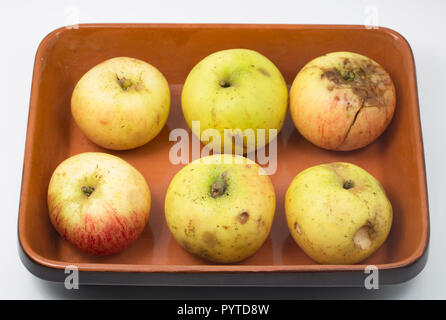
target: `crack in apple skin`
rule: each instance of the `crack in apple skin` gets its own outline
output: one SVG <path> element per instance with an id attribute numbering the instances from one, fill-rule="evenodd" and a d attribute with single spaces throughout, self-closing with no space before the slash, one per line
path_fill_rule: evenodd
<path id="1" fill-rule="evenodd" d="M 358 116 L 363 107 L 362 105 L 355 114 L 351 123 L 348 129 L 347 130 L 345 135 L 342 141 L 336 148 L 336 150 L 337 150 L 343 146 L 349 135 L 352 128 L 356 122 Z"/>
<path id="2" fill-rule="evenodd" d="M 357 121 L 357 119 L 361 111 L 367 108 L 377 108 L 374 106 L 369 106 L 365 107 L 363 104 L 357 111 L 355 114 L 351 123 L 347 130 L 345 135 L 342 141 L 341 142 L 334 150 L 343 151 L 342 147 L 344 146 L 346 142 L 349 137 L 351 131 Z M 383 131 L 387 126 L 388 125 L 385 125 Z M 347 151 L 350 150 L 352 149 L 347 149 Z M 372 142 L 374 140 L 373 138 Z"/>
<path id="3" fill-rule="evenodd" d="M 362 104 L 355 114 L 351 123 L 347 130 L 345 135 L 342 141 L 335 149 L 336 150 L 340 150 L 345 143 L 347 139 L 349 136 L 350 132 L 355 124 L 359 114 L 365 108 L 372 108 L 370 107 L 364 107 L 364 102 L 362 102 Z"/>

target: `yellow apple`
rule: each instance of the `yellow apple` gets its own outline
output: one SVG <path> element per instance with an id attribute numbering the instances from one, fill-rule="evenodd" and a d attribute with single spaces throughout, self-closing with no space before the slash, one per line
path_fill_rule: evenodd
<path id="1" fill-rule="evenodd" d="M 290 233 L 302 250 L 315 261 L 324 264 L 353 264 L 361 261 L 369 256 L 380 247 L 388 235 L 392 222 L 392 206 L 384 190 L 378 181 L 370 174 L 358 166 L 348 163 L 338 162 L 313 166 L 303 171 L 294 178 L 287 191 L 285 201 L 286 218 Z"/>
<path id="2" fill-rule="evenodd" d="M 154 138 L 161 130 L 165 124 L 169 113 L 170 105 L 170 91 L 165 77 L 155 67 L 141 60 L 125 57 L 117 57 L 105 61 L 97 65 L 87 72 L 79 81 L 73 91 L 71 102 L 71 110 L 75 121 L 86 136 L 95 143 L 107 149 L 122 150 L 135 148 L 145 144 Z"/>
<path id="3" fill-rule="evenodd" d="M 255 51 L 244 49 L 228 49 L 211 54 L 198 63 L 190 72 L 185 82 L 182 93 L 182 107 L 185 119 L 195 135 L 217 152 L 229 151 L 237 150 L 237 146 L 242 152 L 250 152 L 265 145 L 275 138 L 282 127 L 286 114 L 288 99 L 288 92 L 286 84 L 282 75 L 275 65 L 266 57 Z M 203 132 L 209 129 L 217 130 L 219 136 L 210 138 L 203 136 Z M 257 129 L 265 129 L 264 140 L 259 138 Z M 252 140 L 250 135 L 244 134 L 247 129 L 253 130 Z M 199 129 L 193 126 L 193 121 L 199 121 Z M 275 133 L 270 134 L 270 129 L 276 130 Z"/>
<path id="4" fill-rule="evenodd" d="M 225 154 L 219 154 L 198 159 L 186 166 L 177 173 L 169 185 L 165 201 L 165 215 L 168 226 L 172 234 L 178 243 L 188 251 L 201 257 L 219 263 L 231 263 L 240 261 L 255 253 L 262 245 L 268 236 L 274 216 L 275 208 L 275 195 L 273 186 L 270 179 L 256 163 L 244 157 Z"/>
<path id="5" fill-rule="evenodd" d="M 109 154 L 88 152 L 72 156 L 61 163 L 54 172 L 50 181 L 48 189 L 48 206 L 50 220 L 60 235 L 83 251 L 97 255 L 107 255 L 119 252 L 136 240 L 146 226 L 150 211 L 151 197 L 149 188 L 144 178 L 135 168 L 125 161 Z"/>
<path id="6" fill-rule="evenodd" d="M 305 65 L 296 77 L 290 90 L 290 112 L 296 127 L 305 138 L 317 146 L 327 149 L 336 150 L 352 150 L 366 146 L 380 136 L 392 119 L 395 107 L 395 89 L 391 77 L 378 63 L 369 58 L 359 54 L 348 52 L 333 52 L 317 58 Z"/>

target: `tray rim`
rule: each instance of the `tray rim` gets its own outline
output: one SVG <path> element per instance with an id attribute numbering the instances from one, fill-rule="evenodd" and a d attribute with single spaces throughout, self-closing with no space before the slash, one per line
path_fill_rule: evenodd
<path id="1" fill-rule="evenodd" d="M 362 264 L 350 265 L 251 265 L 247 266 L 243 265 L 151 265 L 91 263 L 75 263 L 79 271 L 90 272 L 143 273 L 263 273 L 291 272 L 304 273 L 363 271 L 366 266 Z M 371 32 L 381 32 L 393 37 L 395 41 L 401 41 L 407 48 L 410 58 L 410 81 L 413 85 L 410 95 L 415 104 L 414 110 L 417 121 L 414 129 L 417 133 L 415 146 L 418 159 L 422 165 L 418 172 L 421 183 L 420 196 L 424 198 L 422 211 L 423 226 L 422 239 L 414 254 L 403 260 L 393 263 L 377 264 L 378 270 L 388 270 L 405 268 L 414 265 L 427 255 L 430 229 L 426 174 L 423 142 L 422 135 L 414 57 L 409 43 L 402 35 L 391 29 L 384 27 L 378 27 Z M 33 250 L 23 239 L 24 226 L 21 222 L 25 213 L 22 204 L 27 199 L 24 195 L 24 185 L 29 182 L 30 168 L 26 160 L 33 149 L 32 140 L 33 133 L 29 125 L 35 120 L 36 106 L 36 95 L 38 87 L 38 70 L 40 70 L 42 53 L 50 41 L 59 34 L 72 30 L 64 26 L 56 29 L 47 34 L 39 44 L 35 57 L 33 72 L 28 119 L 21 187 L 18 221 L 18 231 L 19 249 L 33 262 L 43 267 L 51 269 L 63 269 L 71 263 L 44 258 Z M 79 28 L 132 28 L 139 27 L 162 28 L 203 28 L 250 29 L 254 28 L 267 29 L 283 29 L 300 30 L 304 29 L 333 30 L 363 30 L 367 28 L 362 25 L 301 24 L 255 24 L 195 23 L 191 24 L 183 23 L 91 23 L 87 24 L 79 24 Z"/>

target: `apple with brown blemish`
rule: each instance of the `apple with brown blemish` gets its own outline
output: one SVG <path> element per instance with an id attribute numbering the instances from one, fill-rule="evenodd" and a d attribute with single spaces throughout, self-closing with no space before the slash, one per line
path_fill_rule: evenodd
<path id="1" fill-rule="evenodd" d="M 395 88 L 390 76 L 383 67 L 368 57 L 353 52 L 333 52 L 317 58 L 311 61 L 303 67 L 294 80 L 290 92 L 290 112 L 295 126 L 304 137 L 317 146 L 332 150 L 352 150 L 364 147 L 372 142 L 380 136 L 389 124 L 393 116 L 395 108 Z"/>
<path id="2" fill-rule="evenodd" d="M 141 60 L 127 57 L 117 57 L 105 61 L 97 65 L 87 72 L 79 81 L 74 89 L 71 100 L 71 109 L 74 120 L 83 132 L 91 141 L 104 148 L 115 150 L 123 150 L 135 148 L 145 144 L 157 136 L 166 123 L 170 107 L 170 93 L 167 81 L 161 72 L 151 65 Z"/>
<path id="3" fill-rule="evenodd" d="M 240 154 L 250 152 L 262 147 L 272 141 L 281 129 L 285 119 L 288 103 L 288 90 L 282 74 L 272 61 L 258 52 L 246 49 L 229 49 L 212 53 L 196 64 L 187 77 L 183 87 L 181 100 L 183 113 L 186 121 L 193 132 L 203 143 L 217 152 L 234 153 Z M 193 122 L 198 121 L 200 126 L 194 127 Z M 206 133 L 212 133 L 209 137 Z"/>
<path id="4" fill-rule="evenodd" d="M 293 238 L 304 252 L 314 260 L 323 264 L 352 264 L 360 262 L 372 254 L 383 244 L 391 229 L 393 213 L 392 207 L 381 184 L 371 175 L 361 168 L 350 163 L 336 162 L 311 167 L 301 172 L 294 178 L 287 191 L 285 199 L 285 208 L 288 227 Z"/>
<path id="5" fill-rule="evenodd" d="M 221 154 L 198 159 L 180 170 L 171 181 L 165 199 L 165 215 L 168 226 L 175 239 L 184 249 L 205 259 L 219 263 L 232 263 L 240 261 L 254 254 L 262 245 L 269 234 L 275 211 L 275 192 L 270 179 L 259 165 L 245 157 Z"/>
<path id="6" fill-rule="evenodd" d="M 50 181 L 48 189 L 48 206 L 50 219 L 57 232 L 71 243 L 83 251 L 95 255 L 107 255 L 119 252 L 136 240 L 147 224 L 150 211 L 151 201 L 150 191 L 145 179 L 135 168 L 125 161 L 109 154 L 88 152 L 76 155 L 65 160 L 55 170 Z"/>

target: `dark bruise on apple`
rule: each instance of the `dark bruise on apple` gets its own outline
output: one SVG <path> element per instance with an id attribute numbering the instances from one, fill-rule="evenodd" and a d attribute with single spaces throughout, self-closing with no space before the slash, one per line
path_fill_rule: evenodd
<path id="1" fill-rule="evenodd" d="M 343 87 L 347 87 L 351 89 L 353 94 L 355 94 L 359 99 L 360 106 L 356 112 L 349 128 L 348 129 L 344 139 L 337 149 L 340 149 L 347 138 L 351 129 L 355 123 L 356 119 L 363 108 L 372 107 L 386 107 L 383 97 L 386 91 L 390 89 L 392 85 L 390 78 L 384 70 L 379 66 L 375 64 L 370 60 L 366 59 L 358 59 L 351 61 L 350 58 L 343 58 L 342 63 L 342 67 L 327 69 L 321 68 L 322 72 L 321 79 L 327 78 L 331 83 L 326 87 L 329 91 Z"/>
<path id="2" fill-rule="evenodd" d="M 290 108 L 294 123 L 303 136 L 313 143 L 323 148 L 334 150 L 352 150 L 360 148 L 372 142 L 385 130 L 393 116 L 395 105 L 395 88 L 389 75 L 377 62 L 358 54 L 347 52 L 336 52 L 314 59 L 301 70 L 294 81 L 290 94 Z"/>

